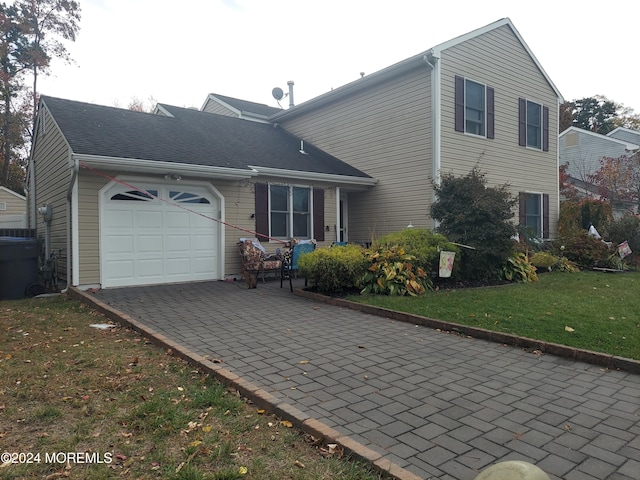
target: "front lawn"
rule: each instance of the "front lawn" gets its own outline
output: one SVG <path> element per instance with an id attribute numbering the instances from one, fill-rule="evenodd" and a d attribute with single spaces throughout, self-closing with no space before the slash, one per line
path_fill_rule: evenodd
<path id="1" fill-rule="evenodd" d="M 539 282 L 473 289 L 440 290 L 418 297 L 394 297 L 378 295 L 350 296 L 349 300 L 455 323 L 523 336 L 539 340 L 640 360 L 640 273 L 605 273 L 585 271 L 578 273 L 546 273 L 539 275 Z"/>

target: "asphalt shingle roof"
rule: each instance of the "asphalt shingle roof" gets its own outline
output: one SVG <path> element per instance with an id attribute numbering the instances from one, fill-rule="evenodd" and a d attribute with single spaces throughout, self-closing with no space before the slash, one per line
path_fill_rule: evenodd
<path id="1" fill-rule="evenodd" d="M 247 170 L 249 165 L 288 170 L 369 178 L 366 174 L 306 142 L 303 147 L 307 154 L 300 153 L 300 140 L 280 127 L 184 108 L 161 104 L 173 117 L 98 105 L 46 96 L 41 97 L 75 153 L 110 157 L 127 158 Z"/>

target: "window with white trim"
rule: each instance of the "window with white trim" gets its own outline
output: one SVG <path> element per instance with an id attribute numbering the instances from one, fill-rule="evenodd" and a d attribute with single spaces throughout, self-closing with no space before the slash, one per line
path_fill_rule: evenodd
<path id="1" fill-rule="evenodd" d="M 531 228 L 537 238 L 540 238 L 542 234 L 542 199 L 540 194 L 526 193 L 525 226 Z"/>
<path id="2" fill-rule="evenodd" d="M 536 103 L 531 101 L 527 100 L 526 105 L 526 120 L 527 124 L 526 129 L 526 143 L 528 147 L 540 149 L 542 148 L 542 105 Z"/>
<path id="3" fill-rule="evenodd" d="M 269 204 L 270 236 L 278 238 L 292 238 L 307 239 L 311 238 L 311 189 L 307 187 L 279 185 L 269 185 Z"/>
<path id="4" fill-rule="evenodd" d="M 459 76 L 455 76 L 455 130 L 461 132 L 488 138 L 494 138 L 495 111 L 494 100 L 495 93 L 493 88 L 481 83 Z"/>

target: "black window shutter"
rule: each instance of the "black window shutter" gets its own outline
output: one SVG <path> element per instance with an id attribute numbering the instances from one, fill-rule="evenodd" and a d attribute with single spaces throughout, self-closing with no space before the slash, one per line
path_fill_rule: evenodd
<path id="1" fill-rule="evenodd" d="M 543 128 L 542 135 L 543 151 L 549 151 L 549 107 L 543 107 Z"/>
<path id="2" fill-rule="evenodd" d="M 268 191 L 268 184 L 257 183 L 259 184 L 255 184 L 255 230 L 257 233 L 258 240 L 268 240 L 269 232 Z"/>
<path id="3" fill-rule="evenodd" d="M 543 194 L 543 238 L 549 238 L 549 194 Z"/>
<path id="4" fill-rule="evenodd" d="M 318 241 L 325 241 L 324 220 L 324 189 L 313 189 L 313 226 L 314 238 Z"/>
<path id="5" fill-rule="evenodd" d="M 519 192 L 519 224 L 523 226 L 526 225 L 526 193 L 524 192 Z"/>
<path id="6" fill-rule="evenodd" d="M 522 98 L 519 98 L 519 146 L 526 146 L 526 100 Z"/>
<path id="7" fill-rule="evenodd" d="M 465 132 L 464 125 L 464 82 L 464 78 L 459 76 L 455 76 L 455 130 L 461 132 Z"/>
<path id="8" fill-rule="evenodd" d="M 494 94 L 494 88 L 490 87 L 486 87 L 487 115 L 487 138 L 491 139 L 495 138 L 495 117 Z"/>

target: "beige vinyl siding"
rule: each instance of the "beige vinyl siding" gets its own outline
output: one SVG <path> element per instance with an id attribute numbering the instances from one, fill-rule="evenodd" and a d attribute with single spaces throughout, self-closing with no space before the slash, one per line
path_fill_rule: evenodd
<path id="1" fill-rule="evenodd" d="M 485 176 L 490 186 L 510 184 L 510 190 L 515 194 L 521 191 L 549 194 L 551 238 L 555 236 L 558 214 L 558 167 L 557 163 L 558 115 L 557 96 L 529 55 L 508 26 L 503 26 L 468 41 L 449 48 L 443 52 L 441 61 L 442 109 L 442 139 L 441 172 L 457 175 L 467 174 L 476 163 Z M 495 139 L 480 138 L 454 131 L 454 78 L 457 74 L 495 89 Z M 549 108 L 549 152 L 518 146 L 518 99 L 522 97 Z M 517 212 L 513 222 L 518 221 Z"/>
<path id="2" fill-rule="evenodd" d="M 15 195 L 9 192 L 0 189 L 0 203 L 6 204 L 6 209 L 0 210 L 0 215 L 24 215 L 26 212 L 26 200 Z"/>
<path id="3" fill-rule="evenodd" d="M 50 252 L 55 252 L 61 255 L 58 261 L 58 270 L 61 276 L 66 276 L 67 268 L 67 243 L 68 239 L 67 224 L 68 213 L 66 197 L 71 174 L 69 159 L 69 148 L 63 136 L 45 106 L 42 117 L 46 123 L 44 133 L 40 130 L 34 146 L 33 156 L 36 179 L 35 192 L 35 203 L 37 208 L 49 203 L 52 207 L 52 217 L 50 227 Z M 36 218 L 31 220 L 36 226 L 38 239 L 45 243 L 45 227 L 41 215 L 37 214 Z"/>
<path id="4" fill-rule="evenodd" d="M 110 181 L 87 170 L 81 168 L 78 178 L 78 198 L 79 256 L 80 278 L 76 280 L 79 285 L 94 285 L 100 283 L 99 191 Z M 255 220 L 251 217 L 255 210 L 255 188 L 254 181 L 244 180 L 226 180 L 212 179 L 211 183 L 225 199 L 225 222 L 230 225 L 224 227 L 225 247 L 225 256 L 224 275 L 234 275 L 240 273 L 241 265 L 237 243 L 240 237 L 253 237 L 253 234 L 243 230 L 255 231 Z M 325 224 L 333 228 L 336 223 L 336 189 L 325 184 L 314 184 L 308 186 L 325 188 Z M 263 242 L 268 252 L 273 252 L 284 246 L 277 242 Z M 325 232 L 327 241 L 318 245 L 329 245 L 335 238 L 330 235 L 334 232 Z M 202 183 L 202 179 L 192 179 L 183 176 L 181 184 L 187 184 L 191 181 Z M 283 183 L 283 179 L 259 179 L 263 183 Z M 150 176 L 144 182 L 162 181 L 162 177 Z M 112 177 L 118 177 L 118 172 L 103 172 Z M 302 182 L 290 182 L 299 185 L 309 185 Z M 235 225 L 245 230 L 234 229 Z"/>
<path id="5" fill-rule="evenodd" d="M 239 117 L 239 115 L 234 111 L 228 108 L 213 100 L 209 99 L 206 103 L 202 111 L 209 113 L 217 114 L 222 115 L 234 117 Z"/>
<path id="6" fill-rule="evenodd" d="M 378 184 L 370 190 L 349 194 L 348 217 L 349 240 L 353 242 L 368 242 L 373 237 L 404 228 L 411 222 L 417 226 L 431 226 L 429 210 L 432 196 L 430 184 L 432 173 L 430 79 L 430 71 L 426 65 L 402 76 L 378 85 L 332 104 L 282 122 L 284 128 L 331 154 L 379 180 Z"/>

